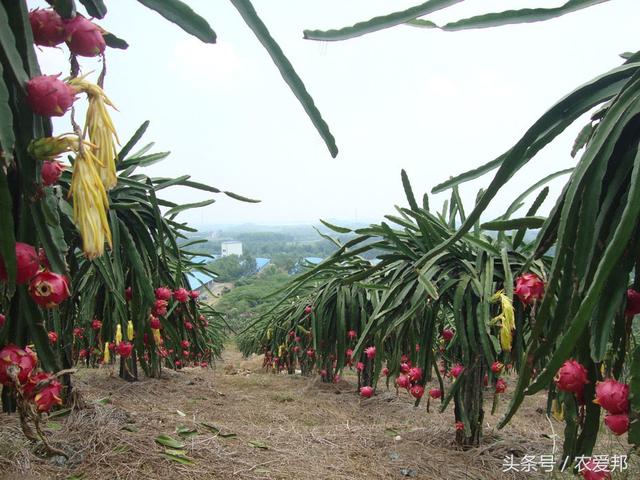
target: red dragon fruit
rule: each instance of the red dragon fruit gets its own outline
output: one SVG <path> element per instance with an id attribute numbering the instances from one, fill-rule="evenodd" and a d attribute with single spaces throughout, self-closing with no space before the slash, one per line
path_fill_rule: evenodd
<path id="1" fill-rule="evenodd" d="M 84 336 L 84 328 L 78 327 L 77 327 L 73 329 L 73 336 L 79 339 L 82 339 Z"/>
<path id="2" fill-rule="evenodd" d="M 451 368 L 450 373 L 453 378 L 458 378 L 463 372 L 465 368 L 462 364 L 456 364 Z"/>
<path id="3" fill-rule="evenodd" d="M 35 9 L 29 13 L 29 19 L 33 33 L 34 41 L 36 45 L 52 47 L 61 44 L 66 39 L 66 33 L 63 19 L 53 9 Z"/>
<path id="4" fill-rule="evenodd" d="M 100 320 L 96 319 L 94 319 L 91 325 L 92 329 L 97 331 L 101 329 L 102 327 L 102 323 Z"/>
<path id="5" fill-rule="evenodd" d="M 312 313 L 312 307 L 310 305 L 306 305 L 304 311 L 305 315 L 308 315 Z"/>
<path id="6" fill-rule="evenodd" d="M 452 329 L 446 328 L 444 329 L 443 329 L 441 333 L 442 337 L 445 341 L 445 342 L 449 342 L 454 337 L 455 333 Z"/>
<path id="7" fill-rule="evenodd" d="M 6 318 L 4 314 L 0 314 L 0 330 L 3 327 L 6 321 Z"/>
<path id="8" fill-rule="evenodd" d="M 188 321 L 185 321 L 184 324 L 185 329 L 189 331 L 193 330 L 193 328 L 194 328 L 192 323 Z"/>
<path id="9" fill-rule="evenodd" d="M 625 312 L 625 316 L 634 316 L 640 313 L 640 292 L 633 289 L 627 289 L 627 300 Z"/>
<path id="10" fill-rule="evenodd" d="M 384 367 L 381 372 L 383 376 L 388 377 L 390 373 L 389 368 L 385 367 Z"/>
<path id="11" fill-rule="evenodd" d="M 31 279 L 29 287 L 29 293 L 33 301 L 42 307 L 48 309 L 55 308 L 70 296 L 69 286 L 67 277 L 63 275 L 44 270 L 38 273 Z"/>
<path id="12" fill-rule="evenodd" d="M 168 302 L 165 300 L 158 299 L 160 300 L 155 300 L 154 305 L 152 311 L 153 315 L 157 317 L 160 316 L 165 316 L 167 313 Z"/>
<path id="13" fill-rule="evenodd" d="M 132 287 L 127 287 L 125 290 L 125 298 L 127 302 L 130 302 L 132 300 L 133 296 L 133 294 Z"/>
<path id="14" fill-rule="evenodd" d="M 66 83 L 58 79 L 58 75 L 41 75 L 33 78 L 27 82 L 26 87 L 27 94 L 26 99 L 34 113 L 45 117 L 62 116 L 69 110 L 75 100 L 75 90 Z"/>
<path id="15" fill-rule="evenodd" d="M 189 292 L 189 296 L 190 298 L 195 300 L 196 299 L 200 296 L 200 292 L 196 290 L 192 290 L 190 291 Z"/>
<path id="16" fill-rule="evenodd" d="M 371 360 L 375 358 L 376 354 L 376 347 L 374 346 L 370 346 L 364 350 L 365 356 L 366 354 L 367 359 Z"/>
<path id="17" fill-rule="evenodd" d="M 403 374 L 408 374 L 411 368 L 411 362 L 402 362 L 400 366 L 400 372 Z"/>
<path id="18" fill-rule="evenodd" d="M 423 375 L 422 369 L 419 367 L 414 367 L 409 370 L 408 375 L 412 383 L 413 382 L 418 382 L 422 379 Z"/>
<path id="19" fill-rule="evenodd" d="M 155 329 L 159 329 L 161 328 L 161 324 L 160 320 L 156 317 L 155 316 L 151 316 L 150 319 L 150 328 Z"/>
<path id="20" fill-rule="evenodd" d="M 131 355 L 133 349 L 133 345 L 131 343 L 127 342 L 122 342 L 117 345 L 116 350 L 119 355 L 123 358 L 129 358 Z"/>
<path id="21" fill-rule="evenodd" d="M 433 388 L 428 391 L 430 398 L 436 399 L 441 398 L 442 394 L 442 391 L 438 388 Z"/>
<path id="22" fill-rule="evenodd" d="M 190 342 L 188 340 L 184 340 L 180 342 L 181 347 L 184 349 L 188 349 L 190 346 Z"/>
<path id="23" fill-rule="evenodd" d="M 544 283 L 540 277 L 533 273 L 526 273 L 516 279 L 516 285 L 514 292 L 523 304 L 527 305 L 542 299 L 544 294 Z"/>
<path id="24" fill-rule="evenodd" d="M 410 393 L 414 398 L 419 399 L 423 396 L 424 392 L 424 387 L 423 387 L 419 385 L 415 385 L 410 389 Z"/>
<path id="25" fill-rule="evenodd" d="M 629 386 L 611 378 L 601 382 L 597 382 L 595 392 L 595 398 L 594 403 L 598 404 L 607 411 L 612 414 L 618 414 L 627 413 L 629 408 L 628 395 L 629 397 Z"/>
<path id="26" fill-rule="evenodd" d="M 35 248 L 28 244 L 20 242 L 16 242 L 15 246 L 16 264 L 17 269 L 16 282 L 18 284 L 25 284 L 32 278 L 35 276 L 39 268 L 39 259 L 38 254 Z M 0 256 L 0 280 L 7 281 L 8 277 L 3 259 Z"/>
<path id="27" fill-rule="evenodd" d="M 500 378 L 499 378 L 496 383 L 495 388 L 495 392 L 496 394 L 500 394 L 504 393 L 507 389 L 507 385 L 504 379 Z"/>
<path id="28" fill-rule="evenodd" d="M 306 351 L 306 355 L 310 358 L 314 358 L 315 356 L 315 351 L 313 349 L 309 349 Z"/>
<path id="29" fill-rule="evenodd" d="M 364 363 L 362 362 L 357 362 L 356 366 L 356 370 L 359 372 L 360 372 L 364 371 L 365 367 Z"/>
<path id="30" fill-rule="evenodd" d="M 354 330 L 350 330 L 347 332 L 347 336 L 349 340 L 355 340 L 357 337 L 357 332 Z"/>
<path id="31" fill-rule="evenodd" d="M 604 421 L 606 425 L 613 433 L 617 435 L 621 435 L 627 432 L 629 428 L 629 418 L 628 414 L 624 413 L 625 414 L 612 414 L 606 415 Z"/>
<path id="32" fill-rule="evenodd" d="M 170 300 L 172 296 L 172 292 L 169 288 L 165 287 L 159 287 L 155 289 L 155 295 L 156 299 L 161 300 L 169 301 Z"/>
<path id="33" fill-rule="evenodd" d="M 404 375 L 399 375 L 396 379 L 396 385 L 400 388 L 402 388 L 409 389 L 411 385 L 411 382 L 408 376 Z"/>
<path id="34" fill-rule="evenodd" d="M 181 303 L 186 303 L 189 299 L 189 294 L 187 290 L 181 287 L 173 292 L 173 296 L 175 300 Z"/>
<path id="35" fill-rule="evenodd" d="M 54 406 L 62 404 L 61 394 L 62 386 L 52 375 L 44 372 L 39 372 L 29 378 L 23 389 L 26 398 L 35 404 L 38 412 L 42 412 L 46 413 L 51 411 Z M 38 388 L 38 383 L 48 381 L 47 384 Z"/>
<path id="36" fill-rule="evenodd" d="M 608 466 L 596 461 L 597 460 L 591 459 L 582 466 L 582 470 L 580 472 L 584 480 L 611 480 L 611 474 L 608 469 Z"/>
<path id="37" fill-rule="evenodd" d="M 65 169 L 65 166 L 61 162 L 54 160 L 43 161 L 41 168 L 41 178 L 43 186 L 49 186 L 53 185 L 57 183 L 62 173 Z"/>
<path id="38" fill-rule="evenodd" d="M 491 366 L 491 370 L 495 375 L 499 374 L 503 371 L 504 367 L 504 364 L 498 361 L 494 361 Z"/>
<path id="39" fill-rule="evenodd" d="M 566 361 L 558 371 L 554 379 L 556 385 L 559 390 L 575 393 L 582 393 L 585 384 L 589 383 L 588 378 L 588 373 L 585 367 L 578 362 L 572 359 Z"/>
<path id="40" fill-rule="evenodd" d="M 56 344 L 58 340 L 58 336 L 56 332 L 54 331 L 49 331 L 48 333 L 48 337 L 51 344 Z"/>
<path id="41" fill-rule="evenodd" d="M 364 398 L 371 398 L 374 394 L 374 389 L 370 386 L 364 386 L 360 388 L 360 395 Z"/>
<path id="42" fill-rule="evenodd" d="M 458 421 L 454 424 L 456 432 L 457 431 L 463 431 L 464 429 L 464 424 L 462 421 Z"/>
<path id="43" fill-rule="evenodd" d="M 78 15 L 65 21 L 66 38 L 67 44 L 71 52 L 76 55 L 88 57 L 94 57 L 103 53 L 106 47 L 106 43 L 103 36 L 102 30 L 96 25 L 84 17 Z"/>
<path id="44" fill-rule="evenodd" d="M 23 385 L 37 364 L 37 357 L 35 353 L 27 347 L 23 349 L 11 344 L 4 347 L 0 352 L 0 384 L 7 386 L 12 386 L 13 382 L 10 377 L 8 371 L 10 367 L 17 367 L 16 375 L 19 383 Z"/>

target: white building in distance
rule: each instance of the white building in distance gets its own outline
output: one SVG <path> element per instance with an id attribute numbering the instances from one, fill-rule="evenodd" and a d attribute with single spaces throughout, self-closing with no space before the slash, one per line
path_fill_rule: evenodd
<path id="1" fill-rule="evenodd" d="M 231 255 L 236 255 L 241 256 L 243 252 L 242 247 L 242 243 L 238 241 L 225 241 L 221 243 L 221 256 L 223 257 Z"/>

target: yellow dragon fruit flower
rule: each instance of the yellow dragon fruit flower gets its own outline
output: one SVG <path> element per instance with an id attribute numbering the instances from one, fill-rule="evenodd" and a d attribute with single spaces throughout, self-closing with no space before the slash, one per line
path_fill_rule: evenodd
<path id="1" fill-rule="evenodd" d="M 131 320 L 129 320 L 127 326 L 127 336 L 129 341 L 133 340 L 135 336 L 134 328 L 133 323 Z"/>
<path id="2" fill-rule="evenodd" d="M 117 182 L 115 162 L 117 154 L 116 147 L 119 142 L 114 125 L 106 106 L 116 109 L 101 87 L 88 81 L 83 77 L 72 78 L 68 83 L 78 91 L 86 93 L 89 101 L 83 134 L 89 136 L 89 140 L 96 146 L 97 168 L 105 190 L 109 190 L 116 186 Z"/>
<path id="3" fill-rule="evenodd" d="M 92 259 L 101 256 L 104 252 L 104 246 L 105 242 L 111 246 L 111 233 L 107 216 L 109 201 L 104 186 L 96 169 L 96 159 L 90 148 L 80 148 L 74 162 L 69 196 L 73 198 L 73 207 L 74 219 L 83 241 L 83 250 L 87 258 Z"/>
<path id="4" fill-rule="evenodd" d="M 103 356 L 103 364 L 107 365 L 110 361 L 110 357 L 109 342 L 105 342 Z"/>
<path id="5" fill-rule="evenodd" d="M 116 328 L 115 343 L 117 347 L 121 342 L 122 340 L 122 329 L 120 324 L 118 324 Z"/>
<path id="6" fill-rule="evenodd" d="M 503 290 L 499 290 L 491 299 L 492 302 L 501 302 L 501 313 L 493 319 L 493 322 L 500 324 L 500 328 L 499 337 L 501 346 L 504 351 L 511 351 L 513 336 L 513 332 L 516 328 L 515 323 L 515 313 L 511 299 L 505 294 Z"/>
<path id="7" fill-rule="evenodd" d="M 154 337 L 154 341 L 156 345 L 161 345 L 162 343 L 162 339 L 161 334 L 159 329 L 152 329 L 153 337 Z"/>

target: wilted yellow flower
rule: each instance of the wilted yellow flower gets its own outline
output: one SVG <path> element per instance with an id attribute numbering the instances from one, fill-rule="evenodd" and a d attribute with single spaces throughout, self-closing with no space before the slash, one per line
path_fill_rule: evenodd
<path id="1" fill-rule="evenodd" d="M 83 250 L 88 259 L 92 259 L 103 255 L 105 241 L 111 246 L 111 234 L 107 214 L 109 202 L 106 192 L 96 169 L 96 161 L 95 157 L 89 148 L 81 148 L 76 157 L 73 167 L 72 179 L 69 194 L 73 199 L 73 207 L 74 219 L 83 241 Z"/>
<path id="2" fill-rule="evenodd" d="M 115 186 L 117 182 L 115 165 L 116 157 L 116 145 L 120 143 L 113 123 L 106 106 L 115 107 L 100 86 L 87 81 L 84 76 L 70 79 L 68 83 L 77 90 L 87 94 L 89 103 L 87 111 L 83 135 L 88 135 L 90 140 L 96 147 L 97 168 L 104 187 L 109 190 Z"/>
<path id="3" fill-rule="evenodd" d="M 162 343 L 162 338 L 159 329 L 152 329 L 154 340 L 156 345 L 161 345 Z"/>
<path id="4" fill-rule="evenodd" d="M 500 323 L 500 331 L 499 335 L 501 347 L 505 351 L 510 351 L 512 347 L 513 332 L 516 328 L 515 323 L 515 313 L 511 299 L 506 295 L 502 289 L 492 296 L 491 302 L 501 302 L 501 313 L 492 320 Z"/>
<path id="5" fill-rule="evenodd" d="M 135 336 L 133 322 L 130 320 L 129 319 L 127 326 L 127 336 L 129 341 L 133 340 Z"/>
<path id="6" fill-rule="evenodd" d="M 115 341 L 116 346 L 117 346 L 121 343 L 122 339 L 122 329 L 120 324 L 117 324 L 116 330 Z"/>
<path id="7" fill-rule="evenodd" d="M 107 342 L 105 342 L 103 356 L 103 364 L 108 364 L 110 361 L 110 356 L 109 343 Z"/>

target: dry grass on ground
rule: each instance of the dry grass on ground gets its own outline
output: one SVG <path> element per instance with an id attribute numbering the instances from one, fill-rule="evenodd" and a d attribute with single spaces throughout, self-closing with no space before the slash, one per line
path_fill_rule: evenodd
<path id="1" fill-rule="evenodd" d="M 88 405 L 87 409 L 48 421 L 49 442 L 69 453 L 68 462 L 61 457 L 42 458 L 37 447 L 24 440 L 14 415 L 0 417 L 0 479 L 168 479 L 385 479 L 404 478 L 470 480 L 551 478 L 548 474 L 501 473 L 504 455 L 549 454 L 553 450 L 552 426 L 543 413 L 544 397 L 529 399 L 514 423 L 501 431 L 493 430 L 501 411 L 495 416 L 487 415 L 485 440 L 480 449 L 465 452 L 455 448 L 452 413 L 426 412 L 426 401 L 415 409 L 406 393 L 385 392 L 384 388 L 371 400 L 360 400 L 355 396 L 353 376 L 337 387 L 321 384 L 313 379 L 266 374 L 261 371 L 259 358 L 244 361 L 234 349 L 225 351 L 225 367 L 214 370 L 188 369 L 182 372 L 167 371 L 161 380 L 146 379 L 136 383 L 124 383 L 108 370 L 83 370 L 76 375 L 76 383 Z M 194 463 L 183 465 L 164 456 L 165 450 L 153 440 L 162 433 L 180 439 L 176 428 L 197 429 L 197 434 L 184 439 L 184 455 Z M 604 434 L 598 453 L 621 454 L 628 450 L 619 439 Z M 553 421 L 554 433 L 561 434 L 562 424 Z M 637 478 L 631 473 L 616 478 Z M 210 426 L 218 427 L 221 434 L 216 434 Z"/>

